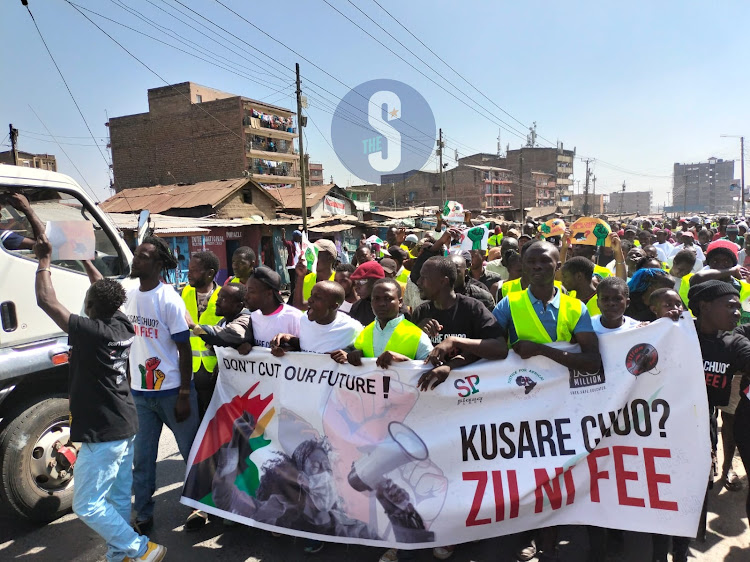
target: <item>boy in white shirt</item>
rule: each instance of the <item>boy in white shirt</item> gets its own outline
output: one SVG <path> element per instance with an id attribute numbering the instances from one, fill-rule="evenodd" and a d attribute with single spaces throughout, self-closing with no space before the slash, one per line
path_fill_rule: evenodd
<path id="1" fill-rule="evenodd" d="M 597 301 L 601 314 L 591 318 L 592 326 L 597 335 L 625 330 L 638 326 L 640 322 L 624 315 L 626 309 L 630 303 L 629 290 L 626 281 L 618 277 L 610 276 L 602 280 L 597 287 Z"/>

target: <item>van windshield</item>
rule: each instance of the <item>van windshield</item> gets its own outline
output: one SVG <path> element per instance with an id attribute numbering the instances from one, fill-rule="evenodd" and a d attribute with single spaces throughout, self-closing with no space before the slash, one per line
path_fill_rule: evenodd
<path id="1" fill-rule="evenodd" d="M 31 188 L 19 190 L 29 202 L 31 210 L 39 219 L 45 228 L 49 222 L 89 222 L 94 230 L 96 256 L 93 262 L 95 266 L 105 277 L 118 277 L 124 275 L 127 269 L 124 261 L 110 235 L 89 211 L 84 202 L 70 194 L 54 190 L 41 190 Z M 0 247 L 4 250 L 25 258 L 37 260 L 32 249 L 34 235 L 30 220 L 22 208 L 17 208 L 8 200 L 9 190 L 0 187 Z M 80 260 L 53 260 L 53 265 L 77 272 L 85 276 L 85 270 Z"/>

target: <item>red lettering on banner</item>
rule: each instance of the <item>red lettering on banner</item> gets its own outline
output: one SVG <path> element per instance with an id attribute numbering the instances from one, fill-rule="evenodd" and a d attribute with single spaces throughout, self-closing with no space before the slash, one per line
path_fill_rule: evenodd
<path id="1" fill-rule="evenodd" d="M 604 457 L 610 454 L 608 446 L 600 449 L 595 449 L 588 455 L 587 459 L 590 476 L 590 493 L 591 501 L 596 502 L 600 502 L 599 479 L 609 479 L 609 471 L 599 471 L 597 461 L 600 457 Z"/>
<path id="2" fill-rule="evenodd" d="M 671 484 L 671 479 L 669 475 L 656 472 L 654 458 L 671 458 L 671 454 L 670 450 L 664 449 L 644 448 L 643 451 L 650 506 L 653 508 L 674 511 L 678 511 L 678 506 L 677 502 L 661 500 L 659 496 L 658 483 Z"/>
<path id="3" fill-rule="evenodd" d="M 496 521 L 503 521 L 504 519 L 505 506 L 501 471 L 492 471 L 492 477 L 495 500 Z"/>
<path id="4" fill-rule="evenodd" d="M 512 519 L 519 517 L 519 506 L 520 504 L 518 486 L 516 472 L 515 470 L 509 470 L 507 473 L 510 501 L 511 508 L 509 517 Z"/>
<path id="5" fill-rule="evenodd" d="M 489 478 L 488 472 L 463 472 L 463 481 L 477 481 L 477 486 L 469 515 L 466 521 L 466 526 L 472 526 L 483 525 L 491 523 L 491 519 L 476 519 L 481 508 L 484 494 Z M 495 505 L 495 521 L 499 522 L 505 519 L 506 500 L 502 480 L 502 471 L 495 470 L 491 472 Z M 520 505 L 516 470 L 510 470 L 506 472 L 508 488 L 509 519 L 518 518 Z"/>
<path id="6" fill-rule="evenodd" d="M 571 471 L 564 473 L 563 467 L 555 467 L 555 477 L 550 478 L 545 469 L 534 469 L 536 484 L 535 495 L 536 499 L 535 504 L 535 513 L 542 513 L 544 506 L 544 493 L 546 493 L 553 511 L 562 508 L 562 497 L 561 480 L 560 476 L 564 476 L 566 499 L 566 505 L 572 504 L 575 498 L 575 487 Z"/>
<path id="7" fill-rule="evenodd" d="M 475 492 L 469 514 L 466 520 L 466 526 L 474 526 L 485 525 L 491 523 L 491 519 L 487 518 L 478 520 L 477 518 L 482 502 L 488 479 L 486 472 L 464 472 L 462 476 L 464 481 L 477 481 L 477 488 Z"/>
<path id="8" fill-rule="evenodd" d="M 641 498 L 629 497 L 627 491 L 627 480 L 638 481 L 638 472 L 630 471 L 625 470 L 623 458 L 625 455 L 632 456 L 638 456 L 638 451 L 637 447 L 627 446 L 614 446 L 612 449 L 613 453 L 618 496 L 618 500 L 621 505 L 640 507 L 645 507 L 645 500 Z"/>

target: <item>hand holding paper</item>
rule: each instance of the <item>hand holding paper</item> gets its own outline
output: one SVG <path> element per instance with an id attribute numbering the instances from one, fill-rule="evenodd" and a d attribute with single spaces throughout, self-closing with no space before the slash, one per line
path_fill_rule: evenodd
<path id="1" fill-rule="evenodd" d="M 88 221 L 48 221 L 46 228 L 46 235 L 52 246 L 51 260 L 61 260 L 93 260 L 95 256 L 95 237 L 92 223 Z"/>

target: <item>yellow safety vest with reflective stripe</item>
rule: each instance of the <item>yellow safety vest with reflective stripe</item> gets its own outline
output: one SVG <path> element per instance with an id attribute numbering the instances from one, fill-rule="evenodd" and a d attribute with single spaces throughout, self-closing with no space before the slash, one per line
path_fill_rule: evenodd
<path id="1" fill-rule="evenodd" d="M 508 297 L 512 319 L 518 340 L 530 341 L 542 344 L 552 343 L 552 340 L 533 307 L 528 290 L 511 293 Z M 581 316 L 581 301 L 561 293 L 559 294 L 560 302 L 556 332 L 556 341 L 570 342 L 573 332 Z"/>
<path id="2" fill-rule="evenodd" d="M 410 273 L 410 271 L 404 268 L 402 268 L 401 272 L 397 275 L 396 280 L 401 283 L 406 283 L 409 277 Z"/>
<path id="3" fill-rule="evenodd" d="M 500 234 L 494 234 L 488 237 L 488 247 L 496 247 L 501 245 L 502 240 L 504 236 L 501 232 Z"/>
<path id="4" fill-rule="evenodd" d="M 414 360 L 417 354 L 418 346 L 423 332 L 418 326 L 403 318 L 402 321 L 396 326 L 383 351 L 390 351 L 404 355 Z M 362 351 L 364 357 L 371 358 L 375 357 L 373 340 L 375 324 L 376 320 L 364 328 L 357 337 L 354 343 L 354 347 Z"/>
<path id="5" fill-rule="evenodd" d="M 600 277 L 605 278 L 613 274 L 611 271 L 605 267 L 600 266 L 595 264 L 594 269 L 594 274 L 600 276 Z"/>
<path id="6" fill-rule="evenodd" d="M 304 277 L 303 284 L 303 298 L 305 301 L 308 300 L 311 294 L 313 286 L 317 283 L 317 272 L 313 272 L 308 274 Z M 335 275 L 335 271 L 333 271 L 329 280 L 333 282 Z"/>
<path id="7" fill-rule="evenodd" d="M 501 295 L 504 299 L 510 293 L 523 291 L 520 278 L 514 280 L 504 281 L 501 286 Z M 562 289 L 562 285 L 560 281 L 555 280 L 554 284 L 558 289 Z"/>
<path id="8" fill-rule="evenodd" d="M 598 306 L 598 295 L 594 294 L 588 302 L 586 302 L 586 307 L 591 317 L 602 314 Z"/>
<path id="9" fill-rule="evenodd" d="M 216 302 L 221 288 L 216 287 L 213 292 L 203 313 L 198 317 L 196 289 L 188 284 L 183 289 L 182 294 L 182 298 L 185 303 L 187 310 L 194 322 L 206 325 L 216 325 L 220 321 L 222 317 L 216 315 Z M 192 352 L 192 367 L 194 374 L 199 370 L 202 364 L 207 372 L 213 372 L 217 365 L 217 359 L 214 353 L 209 351 L 204 341 L 198 336 L 194 336 L 191 331 L 190 341 Z"/>
<path id="10" fill-rule="evenodd" d="M 518 292 L 523 290 L 521 284 L 521 280 L 520 278 L 513 280 L 504 281 L 501 286 L 501 295 L 503 298 L 508 296 L 509 293 Z"/>
<path id="11" fill-rule="evenodd" d="M 690 287 L 690 279 L 693 274 L 691 273 L 682 277 L 680 282 L 679 291 L 678 291 L 681 298 L 685 307 L 689 312 L 689 305 L 688 294 Z"/>

